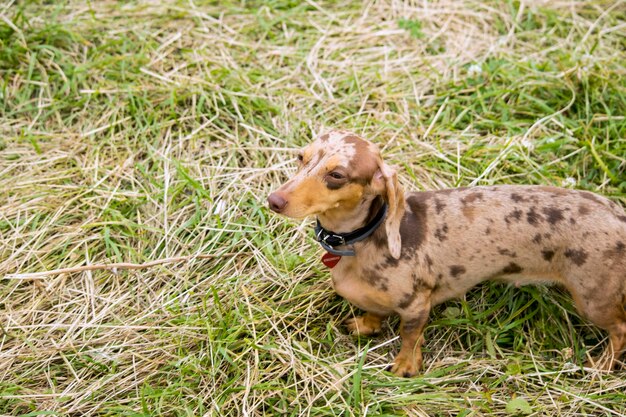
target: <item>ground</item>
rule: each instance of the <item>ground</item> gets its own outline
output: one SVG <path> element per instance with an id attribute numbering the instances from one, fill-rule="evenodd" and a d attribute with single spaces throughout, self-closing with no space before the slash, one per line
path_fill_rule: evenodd
<path id="1" fill-rule="evenodd" d="M 158 2 L 9 1 L 0 6 L 0 415 L 192 415 L 196 416 L 341 415 L 468 416 L 522 414 L 549 416 L 626 415 L 626 370 L 605 376 L 583 368 L 585 359 L 606 344 L 606 334 L 578 317 L 566 292 L 546 286 L 515 288 L 491 282 L 435 309 L 426 332 L 424 373 L 413 379 L 396 378 L 385 370 L 398 350 L 397 320 L 391 320 L 375 338 L 351 338 L 341 322 L 357 312 L 333 293 L 312 234 L 312 218 L 300 223 L 277 216 L 267 210 L 265 197 L 296 170 L 296 149 L 325 128 L 349 128 L 380 145 L 387 161 L 397 167 L 406 189 L 425 190 L 481 184 L 548 184 L 595 191 L 626 207 L 626 3 L 622 1 L 481 1 L 477 0 L 300 2 L 287 1 L 168 1 Z M 104 263 L 146 263 L 176 257 L 186 259 L 135 269 L 77 271 L 35 277 L 23 274 Z"/>

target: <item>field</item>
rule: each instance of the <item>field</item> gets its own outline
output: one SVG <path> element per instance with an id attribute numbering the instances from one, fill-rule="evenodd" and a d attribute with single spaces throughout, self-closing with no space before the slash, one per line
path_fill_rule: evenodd
<path id="1" fill-rule="evenodd" d="M 548 286 L 515 288 L 494 282 L 481 285 L 460 299 L 435 307 L 426 331 L 425 370 L 413 379 L 397 378 L 385 370 L 399 349 L 396 318 L 389 321 L 380 337 L 351 338 L 341 321 L 358 312 L 334 293 L 312 233 L 313 218 L 300 223 L 269 212 L 265 197 L 296 170 L 296 150 L 325 128 L 347 128 L 379 144 L 387 161 L 396 166 L 406 189 L 423 190 L 482 184 L 548 184 L 598 192 L 626 207 L 626 1 L 477 0 L 329 2 L 281 0 L 257 1 L 9 1 L 0 6 L 0 415 L 107 416 L 469 416 L 496 415 L 575 416 L 626 416 L 626 369 L 607 375 L 582 367 L 587 357 L 604 347 L 607 335 L 578 316 L 566 291 Z M 143 264 L 133 269 L 101 266 L 114 263 Z M 29 275 L 64 268 L 69 272 Z"/>

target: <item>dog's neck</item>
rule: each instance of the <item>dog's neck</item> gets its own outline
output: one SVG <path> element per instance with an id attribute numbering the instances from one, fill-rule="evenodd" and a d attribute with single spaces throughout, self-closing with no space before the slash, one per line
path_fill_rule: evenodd
<path id="1" fill-rule="evenodd" d="M 330 210 L 319 215 L 318 218 L 320 224 L 324 229 L 332 231 L 336 233 L 348 233 L 365 226 L 373 219 L 384 204 L 383 198 L 379 195 L 365 197 L 353 210 L 343 210 L 339 211 L 335 210 Z"/>

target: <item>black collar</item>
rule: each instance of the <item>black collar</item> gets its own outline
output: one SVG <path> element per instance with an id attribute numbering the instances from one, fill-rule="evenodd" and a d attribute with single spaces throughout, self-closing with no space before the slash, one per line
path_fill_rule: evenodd
<path id="1" fill-rule="evenodd" d="M 337 233 L 324 229 L 321 225 L 318 218 L 315 230 L 316 239 L 325 250 L 332 254 L 342 256 L 355 256 L 354 248 L 345 250 L 339 250 L 334 248 L 343 245 L 351 245 L 364 239 L 371 235 L 380 225 L 386 216 L 388 206 L 384 202 L 382 206 L 372 220 L 368 224 L 363 227 L 347 233 Z"/>

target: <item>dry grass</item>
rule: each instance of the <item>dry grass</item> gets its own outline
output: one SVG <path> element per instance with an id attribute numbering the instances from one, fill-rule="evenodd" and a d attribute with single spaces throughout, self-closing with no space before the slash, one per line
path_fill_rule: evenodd
<path id="1" fill-rule="evenodd" d="M 603 345 L 605 335 L 577 316 L 566 293 L 544 287 L 514 289 L 494 284 L 482 285 L 460 300 L 436 307 L 427 334 L 424 375 L 401 380 L 384 371 L 399 347 L 393 320 L 380 338 L 354 340 L 340 324 L 353 310 L 332 292 L 308 223 L 296 223 L 269 214 L 264 197 L 294 170 L 294 149 L 325 127 L 347 127 L 381 144 L 388 159 L 402 169 L 402 181 L 411 190 L 493 183 L 538 183 L 573 186 L 602 193 L 626 204 L 626 1 L 387 1 L 324 3 L 275 0 L 264 3 L 185 1 L 145 2 L 10 2 L 0 6 L 0 273 L 0 415 L 408 415 L 513 415 L 511 399 L 523 399 L 532 415 L 626 415 L 626 382 L 623 371 L 605 376 L 580 368 L 588 351 Z M 185 258 L 140 269 L 83 270 L 36 277 L 22 274 L 106 263 L 148 263 L 168 258 Z"/>

